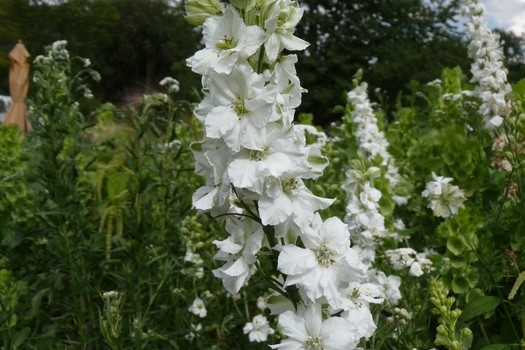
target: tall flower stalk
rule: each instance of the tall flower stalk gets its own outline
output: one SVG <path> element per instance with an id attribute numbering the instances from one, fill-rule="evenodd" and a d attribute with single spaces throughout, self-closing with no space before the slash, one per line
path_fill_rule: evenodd
<path id="1" fill-rule="evenodd" d="M 500 40 L 499 35 L 491 31 L 488 27 L 484 6 L 476 0 L 466 0 L 464 6 L 464 12 L 469 20 L 466 24 L 466 29 L 469 36 L 468 53 L 469 57 L 473 60 L 471 67 L 472 77 L 471 82 L 476 84 L 474 94 L 481 99 L 481 104 L 479 108 L 479 113 L 483 116 L 484 128 L 491 131 L 501 126 L 505 117 L 510 111 L 510 103 L 507 97 L 511 90 L 511 88 L 507 81 L 507 71 L 503 63 L 504 56 Z"/>
<path id="2" fill-rule="evenodd" d="M 396 166 L 394 157 L 388 151 L 389 143 L 380 127 L 367 92 L 367 83 L 359 81 L 362 73 L 358 72 L 354 81 L 355 88 L 348 93 L 348 102 L 350 109 L 346 122 L 351 127 L 356 146 L 357 157 L 351 161 L 346 173 L 346 180 L 342 186 L 346 193 L 347 200 L 345 220 L 354 238 L 354 243 L 361 252 L 364 258 L 364 262 L 371 266 L 376 265 L 376 254 L 385 239 L 393 239 L 401 242 L 402 238 L 396 231 L 405 229 L 404 224 L 401 220 L 394 217 L 394 210 L 396 205 L 405 205 L 410 197 L 403 193 L 406 185 Z M 390 262 L 394 270 L 408 269 L 411 276 L 419 277 L 426 271 L 430 270 L 432 263 L 427 258 L 425 253 L 418 253 L 409 247 L 385 251 L 385 256 Z M 401 282 L 400 277 L 392 275 L 388 276 L 382 271 L 370 268 L 367 281 L 376 286 L 380 291 L 382 296 L 389 304 L 394 305 L 402 298 L 399 289 Z"/>
<path id="3" fill-rule="evenodd" d="M 202 75 L 204 98 L 195 110 L 195 115 L 204 125 L 204 138 L 191 146 L 196 162 L 196 172 L 206 178 L 206 183 L 193 194 L 193 204 L 197 209 L 210 213 L 223 223 L 228 235 L 226 239 L 213 241 L 218 249 L 215 258 L 224 264 L 213 271 L 229 293 L 236 294 L 259 270 L 276 292 L 287 300 L 274 308 L 268 299 L 268 307 L 279 315 L 279 327 L 286 340 L 272 348 L 298 349 L 302 348 L 317 349 L 334 346 L 339 349 L 355 349 L 361 338 L 371 336 L 376 328 L 367 305 L 377 300 L 367 297 L 367 288 L 360 288 L 368 273 L 360 253 L 351 246 L 348 228 L 340 219 L 334 217 L 323 221 L 317 211 L 327 208 L 334 200 L 315 196 L 304 184 L 303 179 L 316 179 L 329 162 L 321 155 L 320 143 L 306 143 L 305 129 L 293 123 L 295 109 L 300 105 L 302 89 L 294 67 L 298 56 L 283 52 L 306 49 L 308 43 L 294 35 L 295 27 L 304 13 L 297 2 L 289 0 L 232 1 L 218 16 L 214 11 L 221 7 L 209 0 L 210 4 L 199 7 L 213 9 L 203 23 L 204 48 L 186 61 L 193 71 Z M 263 271 L 262 256 L 271 256 L 273 271 Z M 335 340 L 330 334 L 346 335 Z M 264 249 L 270 253 L 260 254 Z"/>

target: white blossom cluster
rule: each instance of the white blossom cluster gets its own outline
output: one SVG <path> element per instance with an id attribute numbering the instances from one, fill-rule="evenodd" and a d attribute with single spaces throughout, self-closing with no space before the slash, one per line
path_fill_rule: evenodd
<path id="1" fill-rule="evenodd" d="M 385 175 L 393 188 L 400 182 L 401 177 L 395 164 L 395 160 L 390 154 L 387 149 L 389 144 L 383 132 L 379 127 L 367 93 L 367 84 L 363 82 L 348 93 L 348 99 L 351 103 L 353 107 L 350 117 L 355 126 L 355 137 L 357 141 L 359 149 L 367 159 L 373 159 L 380 155 L 382 161 L 381 165 L 386 167 L 387 171 Z M 393 200 L 400 205 L 406 204 L 408 198 L 394 195 Z"/>
<path id="2" fill-rule="evenodd" d="M 476 0 L 466 0 L 464 7 L 464 13 L 470 19 L 466 24 L 466 29 L 469 36 L 468 54 L 473 61 L 471 67 L 472 77 L 471 82 L 476 84 L 474 94 L 482 100 L 479 110 L 484 119 L 484 127 L 488 130 L 493 130 L 502 125 L 505 116 L 509 108 L 509 102 L 505 96 L 512 90 L 507 81 L 507 71 L 504 66 L 503 60 L 504 56 L 500 42 L 499 35 L 493 32 L 488 28 L 484 6 Z"/>
<path id="3" fill-rule="evenodd" d="M 426 253 L 419 253 L 411 248 L 397 248 L 399 249 L 387 250 L 385 254 L 390 261 L 392 267 L 396 270 L 401 270 L 407 268 L 409 269 L 409 275 L 416 277 L 420 277 L 426 272 L 432 271 L 432 261 L 428 259 Z"/>
<path id="4" fill-rule="evenodd" d="M 347 177 L 343 187 L 346 191 L 347 201 L 345 221 L 348 225 L 354 238 L 354 244 L 361 250 L 365 263 L 372 265 L 376 257 L 376 247 L 385 237 L 399 238 L 396 232 L 393 232 L 385 226 L 385 218 L 380 210 L 380 204 L 383 194 L 375 184 L 379 181 L 388 181 L 393 189 L 400 182 L 401 177 L 395 165 L 395 161 L 387 149 L 389 145 L 384 133 L 379 129 L 377 121 L 367 93 L 367 84 L 363 82 L 348 93 L 348 99 L 353 108 L 350 117 L 355 129 L 354 135 L 356 139 L 359 153 L 365 158 L 364 162 L 355 159 L 346 173 Z M 402 298 L 399 289 L 401 281 L 398 276 L 386 276 L 384 272 L 377 270 L 370 270 L 367 281 L 377 286 L 381 292 L 382 298 L 394 305 Z M 404 265 L 410 269 L 409 273 L 414 276 L 420 276 L 431 268 L 431 261 L 427 259 L 426 255 L 420 254 L 410 248 L 400 248 L 399 251 L 406 250 L 413 252 L 410 258 L 410 264 Z M 397 205 L 407 204 L 408 197 L 403 197 L 392 194 L 392 198 Z M 367 162 L 374 161 L 378 155 L 381 160 L 381 165 L 384 170 L 376 166 L 367 166 Z M 404 225 L 401 220 L 397 220 L 393 229 L 403 229 Z M 395 270 L 398 264 L 390 259 Z M 401 255 L 404 259 L 407 255 Z"/>
<path id="5" fill-rule="evenodd" d="M 464 207 L 464 202 L 466 199 L 462 190 L 457 186 L 453 185 L 450 183 L 453 179 L 436 175 L 435 173 L 432 173 L 433 181 L 428 182 L 425 189 L 422 193 L 423 197 L 428 198 L 430 202 L 428 206 L 433 212 L 435 216 L 445 218 L 451 217 L 457 213 L 459 209 Z"/>
<path id="6" fill-rule="evenodd" d="M 343 186 L 346 192 L 347 203 L 345 220 L 354 238 L 354 242 L 362 251 L 363 256 L 366 263 L 370 263 L 374 261 L 375 257 L 375 245 L 388 235 L 388 231 L 385 226 L 385 218 L 380 212 L 380 201 L 383 193 L 374 187 L 374 181 L 380 177 L 381 173 L 381 169 L 373 166 L 366 169 L 359 169 L 359 166 L 353 166 L 346 171 L 346 180 Z"/>
<path id="7" fill-rule="evenodd" d="M 222 10 L 218 4 L 203 5 L 204 0 L 193 0 L 202 9 L 214 9 L 203 22 L 204 48 L 186 61 L 192 70 L 202 76 L 204 98 L 195 110 L 196 117 L 204 124 L 204 139 L 194 143 L 192 149 L 196 162 L 196 172 L 206 178 L 206 183 L 193 194 L 194 208 L 209 212 L 223 222 L 228 235 L 226 239 L 213 241 L 219 250 L 214 258 L 225 263 L 214 272 L 229 293 L 236 294 L 257 270 L 259 250 L 269 248 L 278 252 L 277 271 L 273 275 L 283 274 L 283 280 L 275 289 L 285 291 L 291 286 L 297 286 L 301 300 L 281 303 L 278 326 L 287 338 L 273 348 L 298 349 L 355 349 L 361 338 L 371 336 L 376 328 L 368 306 L 377 300 L 360 287 L 368 272 L 358 251 L 351 247 L 348 227 L 338 218 L 321 219 L 317 211 L 328 207 L 334 200 L 316 196 L 304 185 L 303 180 L 317 178 L 326 166 L 328 161 L 321 155 L 322 140 L 307 145 L 305 135 L 307 129 L 293 124 L 295 109 L 300 105 L 302 89 L 295 69 L 296 55 L 283 53 L 284 49 L 293 51 L 305 49 L 309 43 L 293 35 L 296 26 L 304 11 L 293 0 L 262 0 L 254 1 L 234 0 Z M 271 332 L 260 316 L 244 329 L 252 341 L 263 341 Z"/>

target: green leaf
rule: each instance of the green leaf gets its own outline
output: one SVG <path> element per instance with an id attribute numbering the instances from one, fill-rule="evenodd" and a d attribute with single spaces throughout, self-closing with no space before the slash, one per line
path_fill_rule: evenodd
<path id="1" fill-rule="evenodd" d="M 493 344 L 486 346 L 481 349 L 482 350 L 511 350 L 512 348 L 510 345 L 506 344 Z"/>
<path id="2" fill-rule="evenodd" d="M 16 247 L 23 241 L 24 237 L 21 233 L 16 231 L 12 229 L 5 229 L 1 243 L 2 246 L 5 246 L 11 249 L 15 248 Z"/>
<path id="3" fill-rule="evenodd" d="M 462 257 L 451 255 L 452 256 L 447 256 L 449 257 L 451 266 L 459 269 L 466 268 L 468 265 L 467 261 Z"/>
<path id="4" fill-rule="evenodd" d="M 50 289 L 46 288 L 36 293 L 31 300 L 31 308 L 26 318 L 31 319 L 36 316 L 39 310 L 40 310 L 40 306 L 43 296 L 49 293 Z"/>
<path id="5" fill-rule="evenodd" d="M 457 256 L 460 256 L 463 252 L 465 248 L 465 246 L 462 240 L 458 237 L 450 236 L 447 240 L 447 249 L 452 253 Z"/>
<path id="6" fill-rule="evenodd" d="M 452 281 L 452 289 L 455 293 L 460 294 L 465 293 L 470 289 L 469 282 L 465 277 L 461 276 L 454 276 L 453 280 Z"/>
<path id="7" fill-rule="evenodd" d="M 30 331 L 29 327 L 24 327 L 22 330 L 15 333 L 12 339 L 11 347 L 12 349 L 16 349 L 22 345 L 26 340 Z"/>
<path id="8" fill-rule="evenodd" d="M 498 297 L 490 296 L 482 296 L 475 299 L 471 302 L 467 304 L 462 313 L 459 319 L 459 322 L 467 322 L 473 319 L 478 316 L 488 313 L 492 311 L 499 305 L 501 301 Z"/>

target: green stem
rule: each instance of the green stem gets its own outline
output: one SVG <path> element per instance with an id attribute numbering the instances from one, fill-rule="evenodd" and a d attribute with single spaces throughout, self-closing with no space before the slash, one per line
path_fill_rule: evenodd
<path id="1" fill-rule="evenodd" d="M 495 286 L 495 288 L 499 297 L 506 316 L 511 324 L 511 327 L 518 342 L 520 342 L 520 337 L 518 332 L 513 322 L 512 323 L 512 318 L 505 303 L 505 299 L 503 296 L 495 278 L 490 268 L 485 262 L 480 255 L 477 250 L 472 244 L 465 233 L 462 229 L 457 219 L 453 216 L 452 218 L 456 223 L 460 232 L 465 240 L 480 262 L 481 264 L 488 273 L 492 282 Z"/>
<path id="2" fill-rule="evenodd" d="M 259 52 L 258 62 L 257 73 L 261 73 L 262 71 L 264 60 L 264 55 L 265 51 L 264 46 L 261 46 L 260 53 Z"/>
<path id="3" fill-rule="evenodd" d="M 491 343 L 487 333 L 486 332 L 485 327 L 484 327 L 482 322 L 478 318 L 478 323 L 482 332 L 484 339 L 486 343 L 486 345 L 490 345 Z"/>

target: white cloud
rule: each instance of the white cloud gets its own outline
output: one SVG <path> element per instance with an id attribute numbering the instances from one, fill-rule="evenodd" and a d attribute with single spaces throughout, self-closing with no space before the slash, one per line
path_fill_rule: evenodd
<path id="1" fill-rule="evenodd" d="M 517 34 L 525 35 L 525 0 L 480 0 L 486 6 L 486 13 L 491 27 L 495 27 L 513 31 Z"/>

